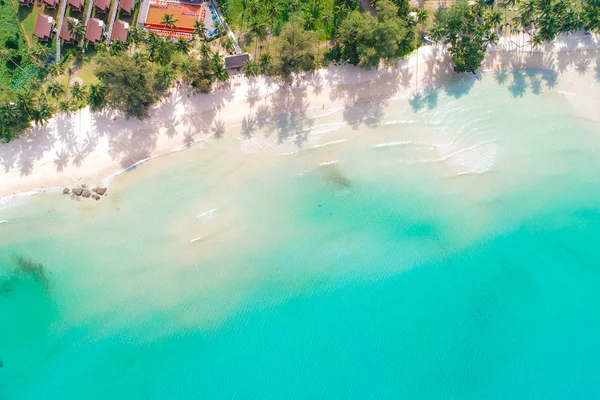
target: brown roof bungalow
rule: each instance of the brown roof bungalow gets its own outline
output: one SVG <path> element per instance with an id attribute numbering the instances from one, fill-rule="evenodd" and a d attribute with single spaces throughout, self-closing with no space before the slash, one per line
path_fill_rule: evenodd
<path id="1" fill-rule="evenodd" d="M 224 62 L 225 60 L 225 67 L 228 69 L 238 69 L 245 65 L 245 64 L 249 59 L 249 55 L 248 53 L 244 53 L 242 54 L 241 54 L 225 57 Z"/>
<path id="2" fill-rule="evenodd" d="M 126 42 L 127 40 L 130 27 L 128 23 L 124 21 L 118 20 L 120 21 L 116 21 L 113 27 L 111 39 L 111 42 L 117 40 L 117 39 L 123 41 L 121 42 Z"/>
<path id="3" fill-rule="evenodd" d="M 77 19 L 69 17 L 66 17 L 63 22 L 60 34 L 59 35 L 60 38 L 69 43 L 71 43 L 75 42 L 75 38 L 73 37 L 71 33 L 68 29 L 68 22 L 71 21 L 78 21 Z"/>
<path id="4" fill-rule="evenodd" d="M 47 7 L 52 9 L 56 8 L 59 3 L 59 0 L 42 0 L 42 1 Z"/>
<path id="5" fill-rule="evenodd" d="M 85 37 L 85 39 L 92 43 L 94 43 L 102 39 L 103 34 L 105 29 L 105 25 L 103 21 L 97 18 L 91 18 L 88 22 Z"/>
<path id="6" fill-rule="evenodd" d="M 131 14 L 132 11 L 135 4 L 135 0 L 122 0 L 119 5 L 119 10 L 123 12 L 123 13 L 127 15 Z"/>
<path id="7" fill-rule="evenodd" d="M 99 12 L 106 13 L 108 12 L 111 1 L 112 0 L 96 0 L 94 3 L 94 5 Z"/>
<path id="8" fill-rule="evenodd" d="M 72 10 L 76 11 L 81 12 L 84 6 L 85 0 L 68 0 L 68 4 L 69 4 Z"/>
<path id="9" fill-rule="evenodd" d="M 51 39 L 53 35 L 53 29 L 55 24 L 55 20 L 50 16 L 39 14 L 36 20 L 36 24 L 34 30 L 34 35 L 41 41 L 47 41 Z"/>

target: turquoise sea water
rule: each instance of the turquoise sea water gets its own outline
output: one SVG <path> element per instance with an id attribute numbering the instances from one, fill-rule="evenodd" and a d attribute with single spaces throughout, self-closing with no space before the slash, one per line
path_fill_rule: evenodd
<path id="1" fill-rule="evenodd" d="M 554 87 L 555 75 L 539 71 L 520 71 L 513 84 L 501 86 L 491 73 L 478 82 L 456 78 L 434 94 L 367 104 L 323 115 L 307 112 L 300 125 L 312 127 L 299 152 L 294 144 L 267 145 L 274 129 L 291 126 L 299 117 L 280 116 L 273 126 L 247 133 L 231 130 L 224 138 L 153 160 L 114 179 L 108 197 L 99 202 L 77 202 L 58 194 L 37 195 L 0 211 L 0 270 L 0 399 L 351 398 L 451 398 L 455 399 L 556 398 L 600 398 L 600 316 L 600 228 L 599 123 L 578 112 L 575 93 L 566 94 Z"/>

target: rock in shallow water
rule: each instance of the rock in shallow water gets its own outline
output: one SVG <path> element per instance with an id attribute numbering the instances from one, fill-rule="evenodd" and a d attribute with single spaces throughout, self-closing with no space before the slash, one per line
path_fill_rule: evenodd
<path id="1" fill-rule="evenodd" d="M 101 187 L 97 187 L 92 190 L 99 195 L 104 195 L 106 193 L 107 189 L 108 188 Z"/>
<path id="2" fill-rule="evenodd" d="M 96 195 L 98 194 L 93 194 L 92 197 L 96 200 L 100 200 L 100 196 Z"/>
<path id="3" fill-rule="evenodd" d="M 91 195 L 91 191 L 87 190 L 89 189 L 85 189 L 83 190 L 81 195 L 84 197 L 89 198 Z"/>
<path id="4" fill-rule="evenodd" d="M 72 190 L 75 195 L 80 196 L 81 196 L 84 189 L 80 188 L 73 188 Z"/>
<path id="5" fill-rule="evenodd" d="M 68 194 L 70 193 L 70 189 L 66 188 L 63 189 L 63 194 Z"/>

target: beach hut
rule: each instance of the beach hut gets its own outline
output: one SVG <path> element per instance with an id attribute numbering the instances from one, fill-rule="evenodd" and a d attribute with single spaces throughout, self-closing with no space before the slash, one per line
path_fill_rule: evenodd
<path id="1" fill-rule="evenodd" d="M 81 12 L 83 9 L 85 2 L 85 0 L 68 0 L 68 3 L 69 5 L 73 11 Z"/>
<path id="2" fill-rule="evenodd" d="M 42 0 L 42 1 L 46 6 L 47 8 L 54 9 L 58 6 L 59 2 L 59 0 Z"/>
<path id="3" fill-rule="evenodd" d="M 50 16 L 42 14 L 38 14 L 36 21 L 36 24 L 34 30 L 34 36 L 38 37 L 39 41 L 47 41 L 51 39 L 53 35 L 53 31 L 55 24 L 55 20 Z"/>
<path id="4" fill-rule="evenodd" d="M 66 17 L 63 22 L 60 34 L 59 35 L 60 39 L 68 43 L 73 43 L 75 42 L 75 38 L 73 37 L 71 33 L 68 29 L 68 22 L 71 21 L 75 22 L 79 20 L 70 17 Z"/>
<path id="5" fill-rule="evenodd" d="M 102 39 L 105 29 L 105 25 L 103 21 L 97 18 L 90 18 L 86 28 L 85 39 L 91 43 L 94 43 Z"/>
<path id="6" fill-rule="evenodd" d="M 135 4 L 135 0 L 121 0 L 119 4 L 119 9 L 122 13 L 126 15 L 130 15 L 133 9 Z"/>
<path id="7" fill-rule="evenodd" d="M 117 40 L 117 39 L 123 41 L 121 42 L 126 42 L 128 37 L 130 26 L 127 22 L 119 20 L 120 21 L 116 21 L 113 27 L 111 38 L 111 42 Z"/>
<path id="8" fill-rule="evenodd" d="M 103 13 L 105 14 L 108 12 L 110 5 L 111 0 L 96 0 L 94 3 L 94 5 L 98 11 Z"/>
<path id="9" fill-rule="evenodd" d="M 249 59 L 249 55 L 250 54 L 245 53 L 241 54 L 225 57 L 224 62 L 225 60 L 225 67 L 228 69 L 238 69 L 242 67 Z"/>

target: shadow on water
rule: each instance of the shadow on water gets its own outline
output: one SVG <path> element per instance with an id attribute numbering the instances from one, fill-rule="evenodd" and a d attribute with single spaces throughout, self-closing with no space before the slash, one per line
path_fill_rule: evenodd
<path id="1" fill-rule="evenodd" d="M 331 185 L 339 189 L 349 189 L 352 185 L 352 181 L 346 177 L 338 167 L 337 165 L 331 164 L 322 167 L 325 174 L 324 178 L 328 185 Z"/>
<path id="2" fill-rule="evenodd" d="M 31 259 L 26 258 L 22 256 L 16 257 L 16 267 L 4 280 L 0 280 L 0 295 L 6 296 L 12 292 L 19 283 L 25 280 L 30 280 L 41 286 L 46 291 L 49 289 L 49 280 L 44 265 Z"/>

